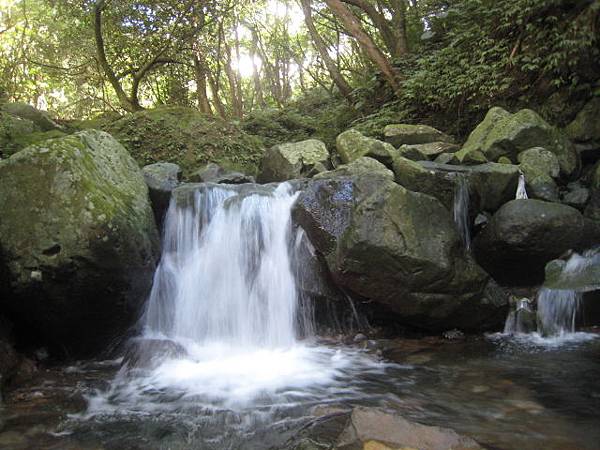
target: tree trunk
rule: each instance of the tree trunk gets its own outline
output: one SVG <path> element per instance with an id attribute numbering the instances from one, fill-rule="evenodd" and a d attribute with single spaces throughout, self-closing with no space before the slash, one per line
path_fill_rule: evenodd
<path id="1" fill-rule="evenodd" d="M 208 97 L 207 91 L 206 74 L 206 70 L 205 66 L 198 56 L 194 54 L 193 58 L 196 86 L 197 93 L 196 94 L 198 106 L 201 112 L 209 115 L 213 114 Z"/>
<path id="2" fill-rule="evenodd" d="M 340 93 L 350 102 L 352 102 L 352 98 L 351 93 L 352 89 L 338 69 L 336 64 L 330 56 L 325 42 L 319 34 L 314 24 L 312 17 L 311 5 L 310 0 L 301 0 L 301 3 L 304 14 L 306 25 L 312 40 L 318 52 Z"/>
<path id="3" fill-rule="evenodd" d="M 325 2 L 335 15 L 342 23 L 350 35 L 352 35 L 369 58 L 379 69 L 390 85 L 396 92 L 400 90 L 400 86 L 397 80 L 392 66 L 388 59 L 377 46 L 373 40 L 363 29 L 359 21 L 349 9 L 339 0 L 325 0 Z"/>

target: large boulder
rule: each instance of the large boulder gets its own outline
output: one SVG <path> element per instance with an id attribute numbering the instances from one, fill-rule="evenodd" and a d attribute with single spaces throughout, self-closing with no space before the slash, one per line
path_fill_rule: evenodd
<path id="1" fill-rule="evenodd" d="M 0 157 L 8 157 L 19 148 L 15 141 L 21 137 L 26 136 L 39 130 L 34 123 L 29 120 L 25 119 L 0 111 Z"/>
<path id="2" fill-rule="evenodd" d="M 511 114 L 499 107 L 493 107 L 487 114 L 485 118 L 470 135 L 463 147 L 456 155 L 460 161 L 483 157 L 490 161 L 498 161 L 502 156 L 510 158 L 512 162 L 516 164 L 518 154 L 525 150 L 535 147 L 542 147 L 556 155 L 559 162 L 561 174 L 566 177 L 572 177 L 577 175 L 581 164 L 579 155 L 570 141 L 564 134 L 544 121 L 538 114 L 531 110 L 523 109 L 514 114 Z"/>
<path id="3" fill-rule="evenodd" d="M 399 152 L 390 144 L 373 138 L 364 136 L 358 130 L 350 129 L 337 136 L 336 143 L 336 149 L 342 163 L 346 164 L 364 156 L 373 158 L 390 167 L 394 155 Z"/>
<path id="4" fill-rule="evenodd" d="M 200 183 L 204 182 L 220 184 L 234 184 L 255 183 L 255 178 L 236 171 L 228 170 L 214 163 L 208 163 L 206 166 L 202 167 L 193 173 L 188 179 L 190 182 Z"/>
<path id="5" fill-rule="evenodd" d="M 438 130 L 432 127 L 425 125 L 399 124 L 389 124 L 384 129 L 385 140 L 396 147 L 406 144 L 410 145 L 419 144 L 425 144 L 435 142 L 453 143 L 453 138 Z"/>
<path id="6" fill-rule="evenodd" d="M 322 179 L 340 176 L 368 176 L 381 177 L 386 179 L 393 180 L 394 176 L 393 172 L 380 162 L 370 157 L 365 156 L 357 159 L 348 164 L 342 165 L 331 171 L 322 172 L 314 176 L 315 179 Z"/>
<path id="7" fill-rule="evenodd" d="M 289 180 L 297 178 L 310 177 L 318 173 L 325 171 L 330 167 L 328 150 L 323 142 L 315 139 L 310 139 L 304 141 L 293 143 L 288 143 L 272 146 L 265 154 L 261 161 L 259 174 L 257 178 L 260 183 L 276 182 Z"/>
<path id="8" fill-rule="evenodd" d="M 158 236 L 143 176 L 137 165 L 122 145 L 105 132 L 90 130 L 27 148 L 0 163 L 0 203 L 4 207 L 0 216 L 0 267 L 2 294 L 2 308 L 26 339 L 72 355 L 89 354 L 103 347 L 127 329 L 135 319 L 150 289 L 158 246 Z"/>
<path id="9" fill-rule="evenodd" d="M 416 162 L 400 157 L 394 159 L 393 168 L 396 182 L 410 190 L 427 194 L 435 197 L 443 203 L 448 209 L 452 209 L 458 178 L 463 176 L 468 183 L 473 208 L 493 212 L 505 203 L 514 198 L 518 183 L 519 175 L 519 170 L 517 166 L 504 164 L 490 163 L 471 166 L 458 166 L 425 161 Z"/>
<path id="10" fill-rule="evenodd" d="M 26 103 L 17 102 L 13 103 L 5 103 L 0 109 L 14 116 L 30 121 L 38 128 L 42 131 L 49 131 L 62 129 L 62 127 L 53 120 L 47 112 L 41 111 Z"/>
<path id="11" fill-rule="evenodd" d="M 501 296 L 497 297 L 493 288 L 488 289 L 488 277 L 464 251 L 449 211 L 435 198 L 408 190 L 381 175 L 360 175 L 314 180 L 300 195 L 294 209 L 294 218 L 305 230 L 318 251 L 323 255 L 334 281 L 346 291 L 370 300 L 384 309 L 393 312 L 396 320 L 413 327 L 437 331 L 455 327 L 473 330 L 494 327 L 503 321 L 506 305 Z"/>
<path id="12" fill-rule="evenodd" d="M 498 210 L 489 223 L 475 239 L 474 244 L 476 259 L 499 283 L 515 285 L 536 285 L 543 281 L 545 264 L 551 260 L 557 258 L 566 251 L 578 247 L 585 230 L 584 220 L 580 212 L 570 206 L 533 199 L 511 201 Z"/>
<path id="13" fill-rule="evenodd" d="M 145 166 L 142 170 L 143 175 L 148 188 L 155 219 L 161 229 L 170 202 L 172 191 L 179 185 L 182 175 L 182 170 L 177 164 L 162 162 Z"/>

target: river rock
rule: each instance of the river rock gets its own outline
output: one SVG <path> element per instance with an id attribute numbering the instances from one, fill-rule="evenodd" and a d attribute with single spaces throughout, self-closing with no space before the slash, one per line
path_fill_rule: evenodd
<path id="1" fill-rule="evenodd" d="M 581 242 L 585 226 L 583 216 L 575 209 L 569 206 L 532 199 L 514 200 L 501 207 L 492 218 L 489 224 L 479 233 L 474 242 L 476 260 L 500 283 L 518 285 L 536 285 L 544 280 L 544 267 L 547 262 L 558 257 L 566 251 L 575 247 Z"/>
<path id="2" fill-rule="evenodd" d="M 496 325 L 503 320 L 506 304 L 501 297 L 494 296 L 492 288 L 488 291 L 488 277 L 463 250 L 450 212 L 435 198 L 408 190 L 383 177 L 363 175 L 314 180 L 300 195 L 294 209 L 293 217 L 306 231 L 317 251 L 323 255 L 335 283 L 346 291 L 367 299 L 393 313 L 398 321 L 414 327 L 439 331 L 454 327 L 465 329 L 480 329 Z"/>
<path id="3" fill-rule="evenodd" d="M 558 187 L 555 181 L 559 176 L 560 170 L 559 162 L 556 156 L 551 152 L 541 147 L 535 147 L 519 153 L 517 158 L 519 163 L 519 168 L 523 172 L 526 182 L 529 197 L 548 201 L 558 201 L 559 197 L 559 192 Z"/>
<path id="4" fill-rule="evenodd" d="M 432 142 L 430 143 L 409 145 L 407 144 L 400 147 L 400 150 L 408 151 L 409 150 L 417 150 L 421 154 L 426 156 L 425 160 L 426 159 L 434 159 L 439 155 L 443 153 L 452 154 L 461 148 L 457 145 L 452 143 L 446 142 Z"/>
<path id="5" fill-rule="evenodd" d="M 132 324 L 149 292 L 158 246 L 158 236 L 148 196 L 148 190 L 140 170 L 123 146 L 106 133 L 90 130 L 29 147 L 0 162 L 0 204 L 4 205 L 0 219 L 0 268 L 2 292 L 2 307 L 17 329 L 27 334 L 30 340 L 37 339 L 57 352 L 66 350 L 72 355 L 85 355 L 102 348 Z"/>
<path id="6" fill-rule="evenodd" d="M 47 112 L 41 111 L 28 104 L 17 102 L 15 103 L 5 103 L 0 109 L 12 115 L 32 122 L 40 131 L 49 131 L 62 129 L 62 127 L 53 120 Z"/>
<path id="7" fill-rule="evenodd" d="M 428 426 L 409 421 L 398 415 L 378 408 L 354 407 L 347 425 L 338 438 L 335 448 L 341 450 L 367 449 L 371 450 L 400 449 L 441 450 L 478 450 L 483 449 L 476 441 L 469 437 L 460 435 L 450 429 L 432 426 Z"/>
<path id="8" fill-rule="evenodd" d="M 297 178 L 311 177 L 317 173 L 326 171 L 330 166 L 328 150 L 323 142 L 315 139 L 311 139 L 300 142 L 282 144 L 271 147 L 265 154 L 261 161 L 260 169 L 257 180 L 261 183 L 284 181 Z"/>
<path id="9" fill-rule="evenodd" d="M 384 165 L 378 161 L 370 157 L 361 157 L 348 164 L 342 165 L 331 171 L 323 172 L 319 174 L 315 175 L 314 179 L 326 179 L 338 176 L 368 176 L 381 177 L 390 180 L 394 180 L 394 173 Z"/>
<path id="10" fill-rule="evenodd" d="M 159 227 L 162 227 L 166 212 L 168 208 L 172 192 L 180 183 L 182 175 L 182 170 L 177 164 L 164 162 L 161 162 L 145 166 L 142 170 L 143 175 L 148 188 L 155 219 Z"/>
<path id="11" fill-rule="evenodd" d="M 600 122 L 598 119 L 600 116 L 600 97 L 596 96 L 591 99 L 578 113 L 573 121 L 566 126 L 565 131 L 569 138 L 574 141 L 584 159 L 594 161 L 600 158 Z"/>
<path id="12" fill-rule="evenodd" d="M 437 142 L 453 143 L 453 138 L 438 130 L 430 126 L 424 125 L 400 124 L 389 124 L 384 129 L 385 140 L 396 147 L 406 144 L 410 145 L 419 144 L 425 144 Z"/>
<path id="13" fill-rule="evenodd" d="M 544 121 L 537 113 L 528 109 L 519 110 L 516 114 L 511 114 L 499 107 L 493 107 L 487 114 L 485 118 L 470 135 L 463 147 L 456 155 L 462 163 L 468 159 L 485 157 L 488 161 L 497 161 L 503 156 L 510 158 L 514 164 L 517 160 L 518 153 L 534 147 L 542 147 L 556 155 L 559 162 L 561 174 L 566 177 L 575 176 L 579 170 L 581 165 L 580 158 L 573 145 L 564 134 Z"/>
<path id="14" fill-rule="evenodd" d="M 372 138 L 364 136 L 358 130 L 350 129 L 337 136 L 336 143 L 336 149 L 342 163 L 346 164 L 364 156 L 367 156 L 379 161 L 387 166 L 391 166 L 393 156 L 398 152 L 391 144 Z"/>

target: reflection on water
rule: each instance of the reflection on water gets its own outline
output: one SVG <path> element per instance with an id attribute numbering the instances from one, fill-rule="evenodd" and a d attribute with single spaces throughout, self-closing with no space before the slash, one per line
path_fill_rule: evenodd
<path id="1" fill-rule="evenodd" d="M 14 392 L 8 397 L 2 413 L 3 431 L 0 435 L 0 448 L 55 448 L 234 449 L 279 448 L 311 419 L 311 410 L 322 405 L 341 407 L 359 404 L 383 406 L 416 421 L 453 428 L 491 447 L 505 449 L 596 449 L 600 440 L 598 421 L 600 414 L 600 341 L 590 334 L 578 333 L 569 339 L 549 341 L 535 336 L 508 337 L 499 335 L 456 342 L 437 339 L 379 341 L 369 343 L 370 352 L 338 345 L 302 346 L 276 355 L 258 354 L 237 361 L 248 368 L 248 378 L 236 380 L 228 376 L 235 361 L 235 353 L 212 366 L 203 366 L 201 353 L 191 357 L 196 359 L 172 361 L 178 368 L 168 367 L 171 379 L 160 381 L 161 368 L 137 374 L 134 381 L 121 373 L 123 385 L 107 383 L 118 370 L 118 364 L 87 363 L 42 374 L 44 379 Z M 231 398 L 231 389 L 238 393 L 239 402 L 228 404 L 222 398 Z M 299 374 L 293 369 L 298 360 L 306 372 Z M 383 362 L 375 353 L 376 348 L 383 354 Z M 262 388 L 254 385 L 262 379 Z"/>

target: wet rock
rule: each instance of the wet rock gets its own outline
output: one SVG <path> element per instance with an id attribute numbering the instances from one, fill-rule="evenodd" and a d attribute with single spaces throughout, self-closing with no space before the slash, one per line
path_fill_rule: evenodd
<path id="1" fill-rule="evenodd" d="M 515 163 L 520 152 L 535 147 L 542 147 L 554 154 L 559 162 L 561 174 L 566 177 L 571 177 L 576 175 L 580 168 L 581 164 L 580 158 L 574 147 L 564 134 L 544 121 L 538 114 L 531 110 L 523 109 L 512 115 L 498 106 L 489 111 L 484 119 L 470 135 L 462 149 L 456 153 L 457 158 L 463 162 L 470 158 L 478 159 L 483 157 L 490 161 L 495 161 L 504 156 L 509 158 Z"/>
<path id="2" fill-rule="evenodd" d="M 352 412 L 349 422 L 337 440 L 335 448 L 341 450 L 399 448 L 412 448 L 422 450 L 454 450 L 483 449 L 476 441 L 466 436 L 459 435 L 453 430 L 444 428 L 424 425 L 409 421 L 398 415 L 376 408 L 355 407 Z"/>
<path id="3" fill-rule="evenodd" d="M 479 234 L 473 242 L 477 261 L 500 283 L 523 285 L 532 285 L 540 283 L 544 277 L 544 267 L 547 262 L 558 257 L 567 250 L 576 247 L 581 240 L 584 230 L 583 216 L 575 209 L 565 205 L 529 199 L 511 201 L 498 210 L 489 223 Z"/>
<path id="4" fill-rule="evenodd" d="M 456 161 L 457 163 L 455 155 L 451 153 L 441 153 L 435 158 L 434 162 L 440 164 L 452 164 Z"/>
<path id="5" fill-rule="evenodd" d="M 29 147 L 6 160 L 0 161 L 0 203 L 3 207 L 0 223 L 0 286 L 2 293 L 2 307 L 17 329 L 27 333 L 29 342 L 47 345 L 52 350 L 61 351 L 65 349 L 73 354 L 89 354 L 103 347 L 130 326 L 146 298 L 150 288 L 158 246 L 158 235 L 143 176 L 136 163 L 119 143 L 106 133 L 90 130 Z"/>
<path id="6" fill-rule="evenodd" d="M 161 229 L 170 201 L 172 191 L 178 186 L 182 176 L 182 171 L 178 164 L 162 162 L 146 166 L 141 170 L 148 188 L 152 207 L 157 224 Z"/>
<path id="7" fill-rule="evenodd" d="M 367 156 L 377 160 L 387 166 L 391 166 L 393 155 L 399 152 L 390 144 L 373 138 L 364 136 L 358 130 L 350 129 L 337 136 L 336 143 L 336 149 L 342 163 L 346 164 L 364 156 Z"/>
<path id="8" fill-rule="evenodd" d="M 396 124 L 386 125 L 384 129 L 385 140 L 396 147 L 406 144 L 410 145 L 434 143 L 435 142 L 453 143 L 453 138 L 434 128 L 426 125 Z"/>
<path id="9" fill-rule="evenodd" d="M 540 147 L 535 147 L 520 153 L 517 158 L 519 162 L 519 168 L 524 174 L 527 186 L 527 191 L 530 198 L 535 198 L 548 201 L 558 201 L 559 196 L 558 187 L 555 181 L 559 176 L 560 170 L 559 162 L 557 158 L 552 152 Z"/>
<path id="10" fill-rule="evenodd" d="M 567 186 L 568 192 L 563 196 L 562 201 L 563 203 L 583 211 L 590 198 L 590 190 L 578 183 L 571 183 Z"/>
<path id="11" fill-rule="evenodd" d="M 299 197 L 293 212 L 294 220 L 303 227 L 317 250 L 324 257 L 334 282 L 346 291 L 370 300 L 394 313 L 398 321 L 414 327 L 439 330 L 454 326 L 466 329 L 480 329 L 503 322 L 506 304 L 501 295 L 496 297 L 487 289 L 488 277 L 463 250 L 450 213 L 435 198 L 407 190 L 384 177 L 360 176 L 313 180 Z"/>
<path id="12" fill-rule="evenodd" d="M 324 143 L 315 139 L 311 139 L 300 142 L 276 145 L 270 148 L 265 154 L 261 161 L 260 170 L 258 176 L 258 182 L 263 183 L 280 181 L 284 181 L 297 178 L 310 177 L 318 173 L 326 171 L 330 166 L 329 157 L 329 153 Z"/>

